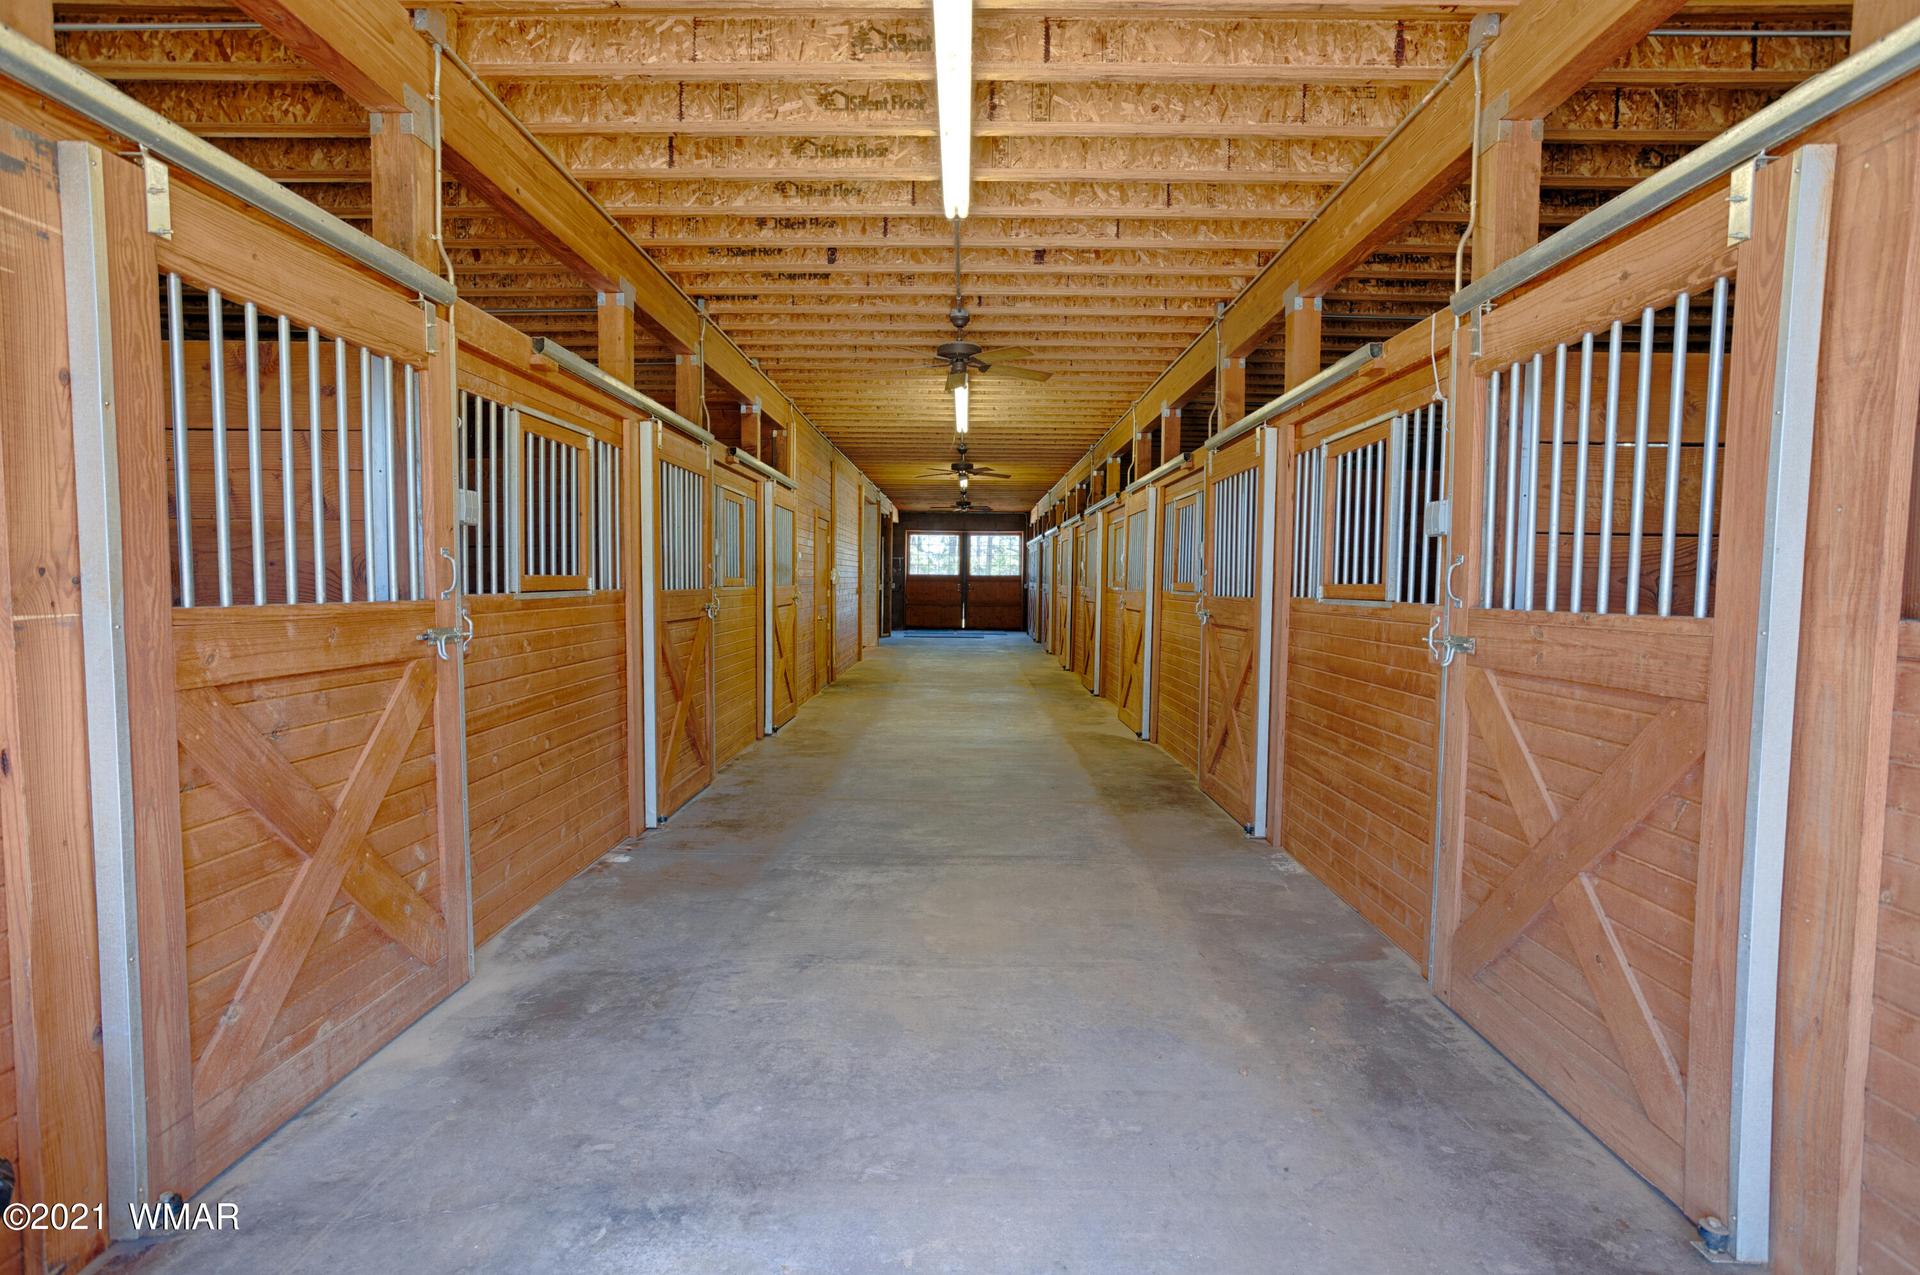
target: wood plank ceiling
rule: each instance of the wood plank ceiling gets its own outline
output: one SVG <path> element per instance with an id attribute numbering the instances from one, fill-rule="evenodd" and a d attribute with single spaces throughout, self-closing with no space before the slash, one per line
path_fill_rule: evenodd
<path id="1" fill-rule="evenodd" d="M 1473 13 L 1511 9 L 1511 0 L 1425 5 L 1339 0 L 976 0 L 975 211 L 965 224 L 964 294 L 980 344 L 1028 346 L 1051 381 L 976 381 L 971 458 L 1015 475 L 974 492 L 1001 510 L 1026 510 L 1134 400 L 1459 54 Z M 454 48 L 684 288 L 903 509 L 951 502 L 952 482 L 915 476 L 952 458 L 952 405 L 938 378 L 901 376 L 951 333 L 952 231 L 940 212 L 930 21 L 925 0 L 444 0 Z M 206 4 L 98 0 L 56 6 L 61 51 L 330 209 L 363 223 L 369 214 L 367 114 L 236 10 Z M 1548 231 L 1654 170 L 1847 53 L 1845 37 L 1654 34 L 1548 118 L 1542 220 Z M 522 328 L 594 354 L 594 293 L 476 196 L 448 186 L 448 232 L 463 294 Z M 1445 301 L 1466 205 L 1457 191 L 1355 270 L 1327 299 L 1326 359 L 1400 329 Z M 1842 29 L 1848 5 L 1710 0 L 1687 8 L 1670 27 Z M 641 347 L 638 382 L 671 401 L 671 352 Z M 1250 356 L 1249 402 L 1279 392 L 1277 351 Z M 724 386 L 710 386 L 710 411 L 737 411 Z M 168 24 L 172 29 L 98 31 L 99 23 Z"/>

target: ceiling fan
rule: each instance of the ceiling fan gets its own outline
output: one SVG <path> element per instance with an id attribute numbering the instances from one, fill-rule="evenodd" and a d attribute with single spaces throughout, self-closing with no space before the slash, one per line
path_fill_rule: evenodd
<path id="1" fill-rule="evenodd" d="M 995 479 L 1008 478 L 1013 476 L 970 461 L 967 456 L 967 446 L 963 443 L 957 443 L 956 448 L 960 458 L 948 463 L 943 469 L 935 469 L 913 476 L 917 479 L 956 477 Z"/>
<path id="2" fill-rule="evenodd" d="M 1052 377 L 1050 373 L 1012 365 L 1034 356 L 1032 351 L 1023 347 L 1000 347 L 986 348 L 964 338 L 964 330 L 972 317 L 964 303 L 961 280 L 961 221 L 954 221 L 954 305 L 947 317 L 955 330 L 956 338 L 938 345 L 931 356 L 935 365 L 890 371 L 883 375 L 916 377 L 943 376 L 948 392 L 967 386 L 970 376 L 976 375 L 1044 382 Z"/>
<path id="3" fill-rule="evenodd" d="M 971 502 L 968 498 L 962 495 L 947 511 L 961 514 L 993 512 L 993 506 Z"/>

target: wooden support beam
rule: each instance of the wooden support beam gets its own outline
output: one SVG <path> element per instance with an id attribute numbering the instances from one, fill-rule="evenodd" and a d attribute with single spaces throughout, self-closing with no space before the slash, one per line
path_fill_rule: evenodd
<path id="1" fill-rule="evenodd" d="M 1297 297 L 1287 311 L 1284 338 L 1284 384 L 1287 389 L 1293 389 L 1322 369 L 1322 342 L 1323 308 L 1319 297 Z"/>
<path id="2" fill-rule="evenodd" d="M 1174 407 L 1162 409 L 1159 428 L 1160 444 L 1159 464 L 1165 464 L 1181 453 L 1182 408 Z"/>
<path id="3" fill-rule="evenodd" d="M 762 460 L 767 460 L 763 447 L 763 412 L 760 402 L 740 403 L 740 449 Z"/>
<path id="4" fill-rule="evenodd" d="M 622 292 L 603 293 L 597 299 L 598 367 L 624 384 L 632 385 L 634 378 L 635 323 L 632 299 Z"/>
<path id="5" fill-rule="evenodd" d="M 697 424 L 704 426 L 706 422 L 704 368 L 699 354 L 688 353 L 675 355 L 674 410 Z"/>
<path id="6" fill-rule="evenodd" d="M 1850 48 L 1860 50 L 1920 15 L 1920 3 L 1915 0 L 1857 0 L 1852 8 Z"/>
<path id="7" fill-rule="evenodd" d="M 434 152 L 420 132 L 427 122 L 412 112 L 374 112 L 370 118 L 371 142 L 372 236 L 419 264 L 438 272 L 442 269 L 434 239 L 438 192 L 434 184 Z"/>
<path id="8" fill-rule="evenodd" d="M 1247 407 L 1247 391 L 1246 386 L 1247 360 L 1243 357 L 1228 357 L 1218 369 L 1218 419 L 1215 423 L 1215 431 L 1234 423 L 1246 415 Z"/>
<path id="9" fill-rule="evenodd" d="M 1264 343 L 1294 297 L 1323 295 L 1355 266 L 1451 190 L 1465 177 L 1477 120 L 1475 77 L 1464 73 L 1449 84 L 1275 256 L 1225 310 L 1221 320 L 1221 338 L 1227 349 L 1246 350 Z M 1522 0 L 1483 55 L 1478 101 L 1505 104 L 1496 118 L 1529 119 L 1544 117 L 1682 7 L 1682 0 Z M 1177 360 L 1145 391 L 1144 401 L 1179 400 L 1213 370 L 1214 352 L 1201 342 Z M 1062 478 L 1056 490 L 1070 484 L 1084 468 L 1077 467 Z"/>
<path id="10" fill-rule="evenodd" d="M 1539 240 L 1542 149 L 1542 121 L 1499 120 L 1484 139 L 1480 162 L 1478 205 L 1472 243 L 1472 277 L 1478 278 Z"/>
<path id="11" fill-rule="evenodd" d="M 8 26 L 49 49 L 54 47 L 52 0 L 0 0 L 0 25 Z"/>
<path id="12" fill-rule="evenodd" d="M 562 260 L 598 291 L 631 291 L 637 319 L 672 349 L 686 351 L 700 344 L 703 319 L 692 302 L 592 197 L 576 183 L 491 95 L 447 61 L 441 73 L 441 124 L 446 170 Z M 420 110 L 431 98 L 434 56 L 431 46 L 412 26 L 406 6 L 394 0 L 239 0 L 239 7 L 360 104 L 373 111 Z M 705 353 L 713 375 L 740 395 L 762 399 L 775 419 L 786 423 L 791 401 L 736 348 L 709 332 Z"/>

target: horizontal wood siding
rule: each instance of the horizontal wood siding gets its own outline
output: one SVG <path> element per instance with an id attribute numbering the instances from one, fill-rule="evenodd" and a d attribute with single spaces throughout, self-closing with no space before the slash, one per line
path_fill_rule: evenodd
<path id="1" fill-rule="evenodd" d="M 1860 1265 L 1863 1275 L 1913 1275 L 1920 1270 L 1920 622 L 1903 622 L 1896 682 L 1885 850 L 1883 862 L 1866 1109 Z"/>
<path id="2" fill-rule="evenodd" d="M 1420 607 L 1364 608 L 1298 600 L 1291 604 L 1281 822 L 1283 848 L 1424 967 L 1431 891 L 1438 679 L 1422 642 L 1429 619 Z"/>
<path id="3" fill-rule="evenodd" d="M 475 940 L 483 943 L 624 837 L 627 825 L 625 592 L 607 591 L 580 598 L 473 597 L 469 602 L 477 634 L 465 662 Z"/>

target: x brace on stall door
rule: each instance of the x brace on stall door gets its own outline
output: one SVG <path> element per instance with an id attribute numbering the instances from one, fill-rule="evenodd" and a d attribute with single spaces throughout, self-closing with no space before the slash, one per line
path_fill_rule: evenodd
<path id="1" fill-rule="evenodd" d="M 1684 1138 L 1685 1102 L 1681 1074 L 1599 897 L 1589 869 L 1618 844 L 1705 753 L 1705 711 L 1701 703 L 1675 702 L 1660 710 L 1568 811 L 1559 810 L 1494 675 L 1479 666 L 1465 668 L 1465 692 L 1470 720 L 1481 737 L 1529 846 L 1520 863 L 1499 883 L 1456 933 L 1457 969 L 1468 978 L 1477 974 L 1518 938 L 1544 909 L 1551 907 L 1566 934 L 1648 1118 L 1672 1138 Z"/>
<path id="2" fill-rule="evenodd" d="M 1242 760 L 1251 766 L 1253 756 L 1241 731 L 1235 706 L 1246 688 L 1254 669 L 1258 644 L 1250 642 L 1228 694 L 1223 697 L 1223 721 L 1208 742 L 1205 757 L 1206 773 L 1212 773 L 1224 752 L 1227 733 L 1231 733 Z M 1221 646 L 1217 636 L 1220 630 L 1209 627 L 1207 631 L 1213 643 L 1213 652 L 1220 653 Z M 1210 674 L 1219 671 L 1219 661 L 1210 659 L 1207 663 Z"/>
<path id="3" fill-rule="evenodd" d="M 703 656 L 712 620 L 695 622 L 695 632 L 685 660 L 676 667 L 673 657 L 673 643 L 669 640 L 661 652 L 675 699 L 675 711 L 662 751 L 662 771 L 658 784 L 663 793 L 667 790 L 677 755 L 678 744 L 684 732 L 687 742 L 694 752 L 696 761 L 704 767 L 707 757 L 695 733 L 687 728 L 690 718 L 691 695 L 688 690 L 691 672 L 698 667 Z"/>
<path id="4" fill-rule="evenodd" d="M 441 960 L 446 933 L 442 917 L 368 843 L 365 836 L 433 700 L 437 676 L 429 660 L 408 663 L 339 793 L 337 804 L 330 803 L 214 688 L 188 690 L 178 695 L 179 738 L 193 760 L 222 791 L 245 807 L 304 859 L 193 1073 L 195 1102 L 204 1103 L 243 1081 L 258 1056 L 336 896 L 343 890 L 380 928 L 428 966 Z"/>

